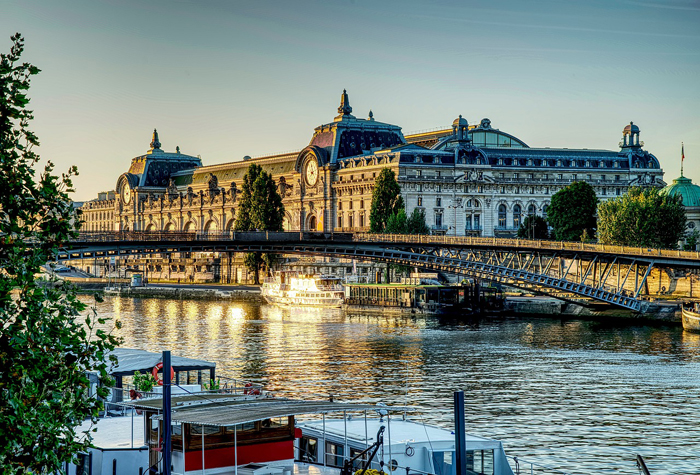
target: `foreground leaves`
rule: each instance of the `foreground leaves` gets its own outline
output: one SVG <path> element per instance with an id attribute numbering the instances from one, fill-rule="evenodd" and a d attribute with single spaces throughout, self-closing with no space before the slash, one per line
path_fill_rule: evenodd
<path id="1" fill-rule="evenodd" d="M 88 372 L 94 372 L 107 387 L 112 383 L 107 373 L 107 354 L 119 341 L 108 332 L 95 330 L 107 322 L 90 311 L 90 319 L 78 317 L 87 307 L 77 299 L 74 289 L 60 281 L 44 282 L 35 277 L 41 272 L 41 266 L 54 259 L 56 251 L 77 235 L 78 218 L 67 193 L 73 192 L 71 177 L 78 173 L 74 167 L 60 177 L 53 174 L 53 165 L 49 162 L 37 178 L 35 169 L 40 158 L 31 150 L 39 144 L 37 137 L 27 129 L 33 113 L 27 110 L 30 77 L 39 73 L 38 67 L 19 62 L 24 40 L 17 34 L 12 37 L 13 45 L 9 54 L 0 54 L 0 181 L 3 185 L 0 189 L 0 435 L 0 474 L 45 473 L 60 470 L 64 462 L 74 460 L 77 453 L 86 450 L 90 443 L 89 432 L 77 433 L 76 429 L 86 418 L 95 420 L 102 405 L 97 396 L 105 396 L 108 389 L 101 387 L 91 396 Z"/>

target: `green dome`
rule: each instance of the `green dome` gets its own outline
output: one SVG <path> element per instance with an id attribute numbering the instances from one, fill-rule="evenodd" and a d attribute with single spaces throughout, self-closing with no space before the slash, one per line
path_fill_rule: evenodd
<path id="1" fill-rule="evenodd" d="M 700 186 L 693 184 L 691 180 L 683 176 L 674 179 L 672 184 L 667 186 L 660 191 L 660 193 L 675 196 L 679 195 L 682 197 L 683 205 L 686 207 L 700 207 Z"/>

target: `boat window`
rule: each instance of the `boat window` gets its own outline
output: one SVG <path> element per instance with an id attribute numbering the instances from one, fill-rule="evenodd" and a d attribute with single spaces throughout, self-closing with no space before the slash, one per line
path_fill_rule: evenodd
<path id="1" fill-rule="evenodd" d="M 228 433 L 233 433 L 236 429 L 236 427 L 237 427 L 238 432 L 246 431 L 250 431 L 255 429 L 255 425 L 253 421 L 248 423 L 240 424 L 238 426 L 227 426 L 225 428 L 225 432 Z"/>
<path id="2" fill-rule="evenodd" d="M 466 451 L 466 475 L 494 475 L 494 460 L 493 449 L 485 450 Z M 454 452 L 433 452 L 433 462 L 436 475 L 453 475 L 456 473 L 455 460 L 455 456 Z"/>
<path id="3" fill-rule="evenodd" d="M 318 461 L 318 443 L 317 439 L 305 436 L 303 436 L 300 441 L 299 452 L 300 450 L 299 457 L 302 462 L 317 463 Z"/>
<path id="4" fill-rule="evenodd" d="M 344 459 L 344 446 L 339 444 L 335 444 L 331 442 L 326 442 L 326 465 L 338 467 L 342 467 Z"/>
<path id="5" fill-rule="evenodd" d="M 217 434 L 220 432 L 221 428 L 216 426 L 203 426 L 195 424 L 191 424 L 191 434 L 196 435 L 194 434 L 201 435 L 202 433 L 203 428 L 204 435 L 208 435 Z"/>

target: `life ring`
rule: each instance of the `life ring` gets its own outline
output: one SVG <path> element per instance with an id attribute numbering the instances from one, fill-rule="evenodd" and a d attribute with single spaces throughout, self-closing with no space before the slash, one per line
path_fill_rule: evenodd
<path id="1" fill-rule="evenodd" d="M 244 387 L 244 394 L 247 395 L 260 395 L 260 389 L 257 387 L 253 387 L 252 383 L 248 382 L 247 382 Z"/>
<path id="2" fill-rule="evenodd" d="M 163 379 L 159 377 L 158 372 L 163 369 L 163 364 L 164 363 L 160 362 L 156 364 L 152 370 L 152 374 L 157 384 L 161 386 L 163 385 Z M 171 382 L 174 377 L 175 373 L 173 368 L 171 365 L 171 372 L 170 380 Z"/>

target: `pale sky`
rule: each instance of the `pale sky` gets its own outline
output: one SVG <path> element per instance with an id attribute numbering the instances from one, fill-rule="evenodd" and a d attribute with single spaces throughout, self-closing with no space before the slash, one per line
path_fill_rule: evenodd
<path id="1" fill-rule="evenodd" d="M 92 200 L 98 191 L 114 189 L 118 176 L 127 170 L 132 158 L 148 150 L 153 128 L 157 127 L 164 150 L 200 155 L 205 165 L 236 161 L 247 155 L 255 156 L 301 149 L 307 145 L 316 126 L 333 120 L 343 88 L 347 88 L 354 115 L 365 118 L 371 108 L 376 120 L 400 125 L 405 133 L 448 126 L 460 113 L 472 124 L 487 116 L 495 127 L 514 135 L 533 147 L 595 148 L 617 150 L 624 126 L 631 121 L 638 125 L 646 148 L 660 159 L 668 184 L 679 175 L 681 142 L 685 142 L 685 175 L 700 185 L 700 3 L 696 0 L 643 1 L 572 0 L 524 1 L 402 1 L 354 0 L 296 1 L 0 0 L 0 51 L 9 52 L 11 35 L 19 31 L 26 37 L 25 59 L 43 70 L 33 80 L 30 94 L 36 118 L 32 125 L 42 144 L 38 153 L 57 164 L 57 172 L 78 165 L 75 200 Z"/>

